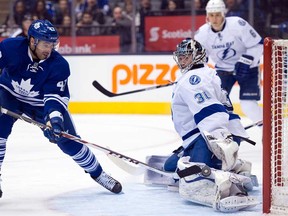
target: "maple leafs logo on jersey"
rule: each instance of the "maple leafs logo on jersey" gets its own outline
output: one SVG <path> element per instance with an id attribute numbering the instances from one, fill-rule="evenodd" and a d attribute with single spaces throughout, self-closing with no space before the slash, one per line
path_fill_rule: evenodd
<path id="1" fill-rule="evenodd" d="M 12 83 L 11 83 L 14 89 L 14 91 L 20 95 L 25 96 L 31 97 L 35 97 L 39 95 L 39 91 L 35 92 L 36 91 L 31 91 L 31 89 L 32 89 L 34 85 L 31 84 L 31 79 L 27 79 L 26 82 L 23 78 L 20 83 L 20 85 L 17 81 L 13 81 L 12 79 Z"/>

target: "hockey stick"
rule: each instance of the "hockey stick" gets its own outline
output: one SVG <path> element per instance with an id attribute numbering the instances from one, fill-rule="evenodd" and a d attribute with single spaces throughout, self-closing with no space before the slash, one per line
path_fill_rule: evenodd
<path id="1" fill-rule="evenodd" d="M 119 159 L 119 158 L 112 157 L 111 155 L 107 154 L 107 157 L 117 166 L 128 173 L 132 175 L 140 175 L 144 173 L 145 169 L 144 169 L 141 167 L 136 167 L 129 164 L 124 161 Z M 263 125 L 263 121 L 261 121 L 245 126 L 244 129 L 246 130 L 256 126 L 261 126 Z M 245 138 L 245 141 L 247 141 L 253 145 L 257 144 L 253 141 L 247 138 Z M 243 137 L 238 137 L 241 138 L 243 139 Z"/>
<path id="2" fill-rule="evenodd" d="M 175 82 L 171 82 L 167 83 L 168 84 L 154 86 L 141 89 L 134 90 L 120 93 L 114 93 L 110 91 L 109 91 L 103 87 L 100 83 L 95 80 L 92 83 L 93 86 L 98 90 L 105 95 L 109 97 L 121 96 L 124 95 L 131 94 L 139 92 L 147 91 L 160 88 L 167 87 L 172 85 L 176 83 Z"/>
<path id="3" fill-rule="evenodd" d="M 251 124 L 244 127 L 245 130 L 249 129 L 255 126 L 263 126 L 263 121 L 262 120 Z"/>
<path id="4" fill-rule="evenodd" d="M 152 171 L 168 177 L 179 179 L 180 177 L 177 173 L 173 173 L 164 171 L 153 167 L 147 164 L 117 152 L 101 146 L 84 140 L 78 137 L 62 131 L 61 134 L 62 137 L 75 141 L 84 145 L 86 145 L 90 146 L 116 158 L 126 161 Z M 36 121 L 30 118 L 23 116 L 4 108 L 0 106 L 0 108 L 1 112 L 12 117 L 16 119 L 19 119 L 28 123 L 35 125 L 40 128 L 44 130 L 51 127 Z M 200 172 L 203 170 L 199 167 L 197 166 L 188 167 L 190 172 L 191 170 L 191 174 L 195 174 Z"/>

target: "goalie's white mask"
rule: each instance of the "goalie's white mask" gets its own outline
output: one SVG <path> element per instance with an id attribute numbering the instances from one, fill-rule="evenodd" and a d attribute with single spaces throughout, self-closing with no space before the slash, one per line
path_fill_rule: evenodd
<path id="1" fill-rule="evenodd" d="M 176 49 L 177 50 L 173 52 L 173 58 L 177 64 L 182 73 L 184 73 L 188 71 L 193 65 L 206 63 L 205 62 L 207 61 L 206 54 L 205 50 L 198 41 L 195 40 L 190 38 L 187 38 L 177 45 Z"/>

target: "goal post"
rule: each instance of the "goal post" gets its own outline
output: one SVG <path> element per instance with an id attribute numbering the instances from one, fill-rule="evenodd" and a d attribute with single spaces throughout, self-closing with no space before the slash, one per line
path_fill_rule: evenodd
<path id="1" fill-rule="evenodd" d="M 264 55 L 263 64 L 264 62 L 263 87 L 263 213 L 270 213 L 282 215 L 288 213 L 288 91 L 288 77 L 287 73 L 288 53 L 288 40 L 265 38 L 264 43 Z"/>

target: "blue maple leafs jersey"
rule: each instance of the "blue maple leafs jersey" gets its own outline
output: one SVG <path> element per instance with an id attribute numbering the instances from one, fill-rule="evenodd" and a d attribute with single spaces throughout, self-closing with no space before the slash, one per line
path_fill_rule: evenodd
<path id="1" fill-rule="evenodd" d="M 3 40 L 0 44 L 0 68 L 2 69 L 2 73 L 0 77 L 0 87 L 5 89 L 13 95 L 18 100 L 34 107 L 44 107 L 44 116 L 53 111 L 56 110 L 62 113 L 67 109 L 67 105 L 70 97 L 69 91 L 67 83 L 70 72 L 69 64 L 57 51 L 53 51 L 48 59 L 37 62 L 33 61 L 32 57 L 29 51 L 28 42 L 27 38 L 22 38 L 10 38 Z"/>

